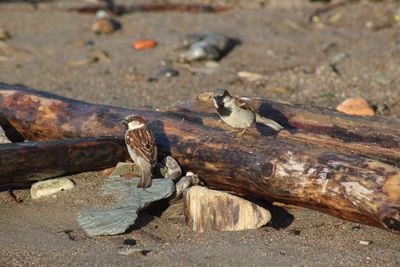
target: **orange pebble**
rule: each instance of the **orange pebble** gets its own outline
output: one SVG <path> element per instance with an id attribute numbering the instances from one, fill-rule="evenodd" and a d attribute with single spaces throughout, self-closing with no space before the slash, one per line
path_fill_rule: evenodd
<path id="1" fill-rule="evenodd" d="M 137 41 L 132 44 L 132 48 L 136 49 L 137 50 L 141 50 L 153 47 L 157 45 L 156 41 L 152 40 L 140 40 L 138 41 Z"/>
<path id="2" fill-rule="evenodd" d="M 366 100 L 362 98 L 350 98 L 348 99 L 347 99 L 337 106 L 336 110 L 352 115 L 373 116 L 375 115 L 375 111 L 371 108 Z"/>

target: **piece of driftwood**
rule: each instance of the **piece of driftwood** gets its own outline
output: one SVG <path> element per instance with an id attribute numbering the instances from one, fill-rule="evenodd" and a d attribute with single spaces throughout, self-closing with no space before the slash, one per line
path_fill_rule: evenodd
<path id="1" fill-rule="evenodd" d="M 113 166 L 120 161 L 124 161 L 126 157 L 126 152 L 123 143 L 120 139 L 113 137 L 94 137 L 90 138 L 65 139 L 61 140 L 37 142 L 25 142 L 6 144 L 0 144 L 0 186 L 26 185 L 36 181 L 67 174 L 98 170 Z"/>
<path id="2" fill-rule="evenodd" d="M 249 229 L 257 229 L 267 224 L 271 220 L 271 215 L 269 211 L 262 207 L 242 198 L 220 191 L 208 189 L 209 188 L 198 186 L 194 186 L 185 191 L 184 196 L 184 210 L 186 223 L 196 232 L 215 231 L 237 231 Z"/>
<path id="3" fill-rule="evenodd" d="M 394 232 L 400 233 L 400 168 L 374 160 L 312 148 L 265 137 L 259 137 L 250 135 L 244 138 L 234 138 L 223 130 L 184 120 L 181 115 L 174 112 L 160 112 L 141 110 L 133 110 L 90 104 L 56 96 L 51 94 L 2 84 L 0 88 L 0 112 L 8 121 L 24 138 L 37 140 L 100 135 L 113 135 L 122 137 L 125 130 L 117 121 L 129 114 L 140 115 L 146 120 L 156 139 L 160 156 L 171 154 L 182 166 L 185 170 L 192 170 L 202 178 L 209 187 L 233 192 L 240 195 L 248 195 L 254 198 L 273 200 L 306 207 L 324 212 L 348 220 L 378 226 Z"/>

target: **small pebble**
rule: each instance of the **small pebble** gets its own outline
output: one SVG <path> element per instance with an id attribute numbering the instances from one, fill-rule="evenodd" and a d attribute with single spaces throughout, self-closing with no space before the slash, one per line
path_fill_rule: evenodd
<path id="1" fill-rule="evenodd" d="M 75 204 L 80 204 L 84 203 L 84 201 L 80 199 L 77 199 L 73 201 Z"/>
<path id="2" fill-rule="evenodd" d="M 99 61 L 105 61 L 103 62 L 109 61 L 109 57 L 108 53 L 102 50 L 96 49 L 98 50 L 94 50 L 90 52 L 90 56 L 98 60 Z"/>
<path id="3" fill-rule="evenodd" d="M 136 240 L 132 239 L 124 239 L 123 244 L 126 245 L 132 246 L 136 245 L 137 241 L 136 243 Z"/>
<path id="4" fill-rule="evenodd" d="M 47 196 L 52 195 L 58 192 L 71 189 L 74 188 L 74 183 L 70 180 L 66 178 L 57 178 L 55 179 L 51 179 L 34 183 L 31 187 L 31 197 L 34 199 L 38 199 Z"/>
<path id="5" fill-rule="evenodd" d="M 333 42 L 324 42 L 323 44 L 322 42 L 321 49 L 324 53 L 326 53 L 330 50 L 336 47 L 337 45 L 337 43 Z"/>
<path id="6" fill-rule="evenodd" d="M 207 102 L 212 101 L 213 97 L 213 93 L 211 92 L 206 92 L 199 94 L 197 97 L 197 99 L 201 101 L 202 102 Z"/>
<path id="7" fill-rule="evenodd" d="M 165 59 L 161 60 L 161 65 L 165 67 L 169 67 L 173 65 L 173 61 L 170 59 Z"/>
<path id="8" fill-rule="evenodd" d="M 94 50 L 90 52 L 90 56 L 87 58 L 86 59 L 74 60 L 69 61 L 68 64 L 74 66 L 82 66 L 91 64 L 97 62 L 107 62 L 109 61 L 109 57 L 107 53 L 101 50 Z"/>
<path id="9" fill-rule="evenodd" d="M 68 62 L 69 65 L 74 66 L 81 66 L 88 65 L 94 63 L 98 61 L 98 59 L 93 57 L 88 58 L 79 60 L 72 60 Z"/>
<path id="10" fill-rule="evenodd" d="M 0 40 L 6 40 L 11 38 L 11 36 L 9 32 L 1 28 L 0 29 Z"/>
<path id="11" fill-rule="evenodd" d="M 371 29 L 369 28 L 373 28 L 374 24 L 372 21 L 368 21 L 365 23 L 365 27 Z"/>
<path id="12" fill-rule="evenodd" d="M 90 40 L 76 39 L 66 44 L 69 46 L 72 47 L 82 47 L 92 45 L 94 45 L 94 42 Z"/>
<path id="13" fill-rule="evenodd" d="M 133 255 L 133 254 L 137 255 L 141 255 L 146 256 L 152 250 L 148 250 L 139 248 L 128 248 L 119 251 L 118 254 L 123 255 Z"/>
<path id="14" fill-rule="evenodd" d="M 126 73 L 125 78 L 132 81 L 137 81 L 142 79 L 146 76 L 144 74 L 140 73 L 135 73 L 131 74 L 127 74 Z"/>
<path id="15" fill-rule="evenodd" d="M 371 107 L 365 99 L 361 98 L 349 98 L 344 101 L 340 104 L 338 105 L 336 109 L 341 112 L 352 115 L 370 116 L 374 116 L 375 114 L 374 110 Z"/>
<path id="16" fill-rule="evenodd" d="M 266 78 L 265 76 L 261 74 L 255 73 L 244 71 L 240 71 L 237 73 L 238 77 L 243 78 L 247 80 L 252 82 L 264 79 Z"/>
<path id="17" fill-rule="evenodd" d="M 271 93 L 286 94 L 290 93 L 288 92 L 290 91 L 286 88 L 280 87 L 267 87 L 266 90 L 266 92 Z"/>
<path id="18" fill-rule="evenodd" d="M 359 226 L 353 226 L 352 229 L 354 231 L 358 231 L 362 228 Z"/>
<path id="19" fill-rule="evenodd" d="M 391 85 L 393 82 L 393 80 L 385 78 L 386 77 L 377 77 L 376 80 L 377 82 L 383 85 Z"/>
<path id="20" fill-rule="evenodd" d="M 338 63 L 342 61 L 348 57 L 350 56 L 348 54 L 343 52 L 344 53 L 339 53 L 333 56 L 332 62 L 334 63 Z"/>
<path id="21" fill-rule="evenodd" d="M 216 61 L 210 60 L 205 62 L 205 67 L 210 68 L 219 68 L 220 64 Z"/>
<path id="22" fill-rule="evenodd" d="M 297 229 L 294 229 L 289 232 L 291 235 L 299 236 L 301 233 L 301 231 Z"/>
<path id="23" fill-rule="evenodd" d="M 165 69 L 161 69 L 158 73 L 157 71 L 156 76 L 175 77 L 179 75 L 179 71 L 176 70 L 171 68 L 163 68 Z"/>
<path id="24" fill-rule="evenodd" d="M 359 243 L 361 245 L 369 245 L 373 243 L 372 241 L 366 240 L 360 240 Z"/>
<path id="25" fill-rule="evenodd" d="M 146 49 L 151 48 L 157 45 L 156 41 L 152 40 L 140 40 L 133 43 L 132 44 L 132 48 L 138 50 L 142 50 Z"/>
<path id="26" fill-rule="evenodd" d="M 120 26 L 121 24 L 117 21 L 111 18 L 99 18 L 95 20 L 94 20 L 91 26 L 92 31 L 96 34 L 109 34 L 120 28 Z"/>

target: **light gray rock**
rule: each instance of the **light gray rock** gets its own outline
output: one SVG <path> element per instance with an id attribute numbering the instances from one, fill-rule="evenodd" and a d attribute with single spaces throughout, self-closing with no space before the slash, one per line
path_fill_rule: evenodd
<path id="1" fill-rule="evenodd" d="M 137 188 L 137 184 L 140 180 L 136 178 L 128 179 L 117 176 L 110 176 L 109 180 L 102 188 L 102 194 L 118 196 L 120 203 L 113 207 L 108 209 L 100 208 L 93 208 L 80 212 L 77 216 L 77 220 L 79 224 L 86 232 L 89 236 L 114 235 L 124 233 L 128 228 L 134 224 L 140 211 L 145 208 L 151 203 L 159 200 L 167 198 L 172 195 L 175 190 L 174 184 L 171 179 L 154 179 L 151 188 Z"/>
<path id="2" fill-rule="evenodd" d="M 189 62 L 199 60 L 217 60 L 221 58 L 221 57 L 232 44 L 232 39 L 216 33 L 207 33 L 209 34 L 187 35 L 184 36 L 185 41 L 191 44 L 188 50 L 180 55 L 180 60 L 183 62 Z"/>
<path id="3" fill-rule="evenodd" d="M 172 203 L 177 201 L 181 199 L 185 190 L 192 186 L 197 185 L 199 185 L 201 182 L 197 175 L 191 172 L 189 172 L 185 175 L 187 176 L 182 177 L 179 179 L 175 186 L 176 188 L 176 190 L 172 197 L 170 198 L 170 202 Z"/>
<path id="4" fill-rule="evenodd" d="M 57 178 L 55 179 L 51 179 L 38 182 L 32 184 L 31 189 L 31 195 L 32 199 L 37 199 L 51 195 L 61 191 L 68 190 L 74 188 L 74 183 L 70 180 L 66 178 Z"/>
<path id="5" fill-rule="evenodd" d="M 184 209 L 186 222 L 194 231 L 199 232 L 210 231 L 214 230 L 221 231 L 235 231 L 249 229 L 256 229 L 264 225 L 270 221 L 271 215 L 269 211 L 251 202 L 236 196 L 223 192 L 209 189 L 205 187 L 197 186 L 193 186 L 184 192 Z"/>
<path id="6" fill-rule="evenodd" d="M 181 167 L 180 166 L 176 160 L 171 156 L 168 156 L 164 158 L 163 163 L 164 164 L 166 168 L 166 172 L 164 175 L 165 178 L 173 179 L 173 180 L 178 178 L 181 177 L 182 173 Z"/>

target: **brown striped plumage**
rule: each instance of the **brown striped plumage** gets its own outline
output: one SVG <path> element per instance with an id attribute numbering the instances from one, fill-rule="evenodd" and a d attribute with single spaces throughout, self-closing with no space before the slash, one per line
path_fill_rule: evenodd
<path id="1" fill-rule="evenodd" d="M 130 155 L 133 161 L 140 167 L 141 171 L 141 178 L 138 184 L 138 187 L 144 187 L 142 188 L 150 187 L 152 183 L 152 171 L 157 161 L 157 149 L 155 140 L 151 131 L 147 127 L 142 117 L 136 116 L 129 116 L 125 118 L 125 122 L 128 126 L 125 136 L 125 141 Z"/>

